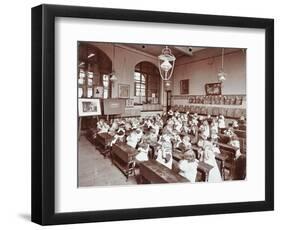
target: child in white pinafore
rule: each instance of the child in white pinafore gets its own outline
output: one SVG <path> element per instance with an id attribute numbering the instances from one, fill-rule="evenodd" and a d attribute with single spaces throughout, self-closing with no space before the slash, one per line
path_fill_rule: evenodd
<path id="1" fill-rule="evenodd" d="M 179 167 L 180 171 L 179 174 L 183 176 L 193 183 L 195 182 L 197 173 L 198 161 L 196 158 L 194 151 L 190 149 L 184 153 L 184 159 L 179 162 Z"/>

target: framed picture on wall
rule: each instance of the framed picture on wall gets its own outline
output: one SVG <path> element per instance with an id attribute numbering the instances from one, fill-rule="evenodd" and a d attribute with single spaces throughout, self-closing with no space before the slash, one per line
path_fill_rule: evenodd
<path id="1" fill-rule="evenodd" d="M 115 9 L 49 5 L 40 5 L 32 9 L 32 118 L 32 192 L 32 221 L 44 225 L 154 218 L 274 210 L 274 67 L 274 23 L 272 19 L 249 18 L 238 17 Z M 198 159 L 198 143 L 190 143 L 192 151 L 173 152 L 169 138 L 164 136 L 159 158 L 155 159 L 147 154 L 143 158 L 139 158 L 139 151 L 121 139 L 142 122 L 140 115 L 148 114 L 150 122 L 162 118 L 156 114 L 166 106 L 172 106 L 173 111 L 192 112 L 192 123 L 196 124 L 202 117 L 195 114 L 212 113 L 208 120 L 223 113 L 228 117 L 245 116 L 232 125 L 242 130 L 234 130 L 236 136 L 229 145 L 228 139 L 213 140 L 204 151 L 204 159 Z M 101 115 L 100 98 L 79 98 L 77 87 L 79 86 L 79 69 L 88 67 L 86 63 L 97 72 L 110 74 L 113 68 L 118 73 L 123 73 L 117 79 L 110 89 L 111 99 L 103 100 L 103 110 L 108 109 L 105 114 L 123 116 L 125 108 L 125 98 L 130 105 L 130 86 L 135 83 L 136 93 L 134 98 L 136 102 L 147 102 L 149 98 L 156 99 L 159 105 L 140 105 L 128 110 L 137 115 L 131 119 L 131 125 L 120 123 L 128 130 L 124 131 L 120 129 L 117 133 L 119 139 L 116 143 L 108 131 L 108 124 L 101 120 L 98 127 L 104 131 L 96 135 L 97 141 L 109 154 L 101 157 L 102 151 L 97 150 L 87 139 L 87 135 L 95 136 L 89 126 L 86 133 L 78 137 L 78 122 L 85 119 L 80 117 Z M 243 92 L 245 98 L 249 95 L 244 115 L 237 108 L 245 105 L 221 104 L 219 98 L 207 97 L 202 101 L 205 83 L 217 81 L 220 65 L 226 67 L 225 72 L 232 68 L 222 85 L 224 90 L 235 91 L 247 81 L 247 92 Z M 189 88 L 188 78 L 179 82 L 192 61 L 206 52 L 220 58 L 199 65 L 194 75 L 200 77 L 202 72 L 207 73 L 194 84 L 196 88 Z M 206 95 L 221 95 L 221 86 L 218 82 L 205 85 Z M 237 77 L 232 74 L 237 67 L 237 63 L 242 63 L 245 75 Z M 192 164 L 192 176 L 181 167 L 175 168 L 173 164 L 180 166 L 183 160 L 185 164 Z M 184 94 L 200 91 L 200 95 L 177 95 L 169 97 L 175 91 Z M 229 65 L 228 55 L 237 56 L 239 61 Z M 160 80 L 150 84 L 149 76 L 158 76 Z M 104 81 L 98 74 L 93 77 L 93 83 Z M 162 75 L 153 69 L 159 68 L 158 61 L 163 61 L 160 65 Z M 149 147 L 159 146 L 157 141 L 148 143 Z M 223 119 L 220 115 L 220 129 L 224 129 Z M 85 174 L 89 167 L 98 171 Z M 152 194 L 157 194 L 152 201 L 146 197 Z M 158 90 L 148 95 L 149 88 Z M 176 97 L 182 104 L 174 105 Z M 86 84 L 83 97 L 87 97 Z M 165 95 L 165 89 L 168 85 L 170 89 Z M 169 116 L 174 117 L 175 113 L 170 112 Z M 265 127 L 257 132 L 257 127 Z M 232 88 L 232 82 L 238 83 Z M 207 71 L 210 67 L 214 72 Z M 167 36 L 167 30 L 172 32 Z M 133 55 L 132 50 L 138 50 Z M 177 84 L 170 84 L 172 80 Z M 112 62 L 118 59 L 119 63 Z"/>
<path id="2" fill-rule="evenodd" d="M 180 94 L 189 94 L 189 79 L 184 79 L 186 80 L 181 80 L 180 83 Z"/>
<path id="3" fill-rule="evenodd" d="M 205 84 L 205 89 L 206 95 L 221 95 L 221 83 L 208 83 L 210 84 Z"/>
<path id="4" fill-rule="evenodd" d="M 124 84 L 119 84 L 118 87 L 118 97 L 121 98 L 129 98 L 130 96 L 130 85 Z"/>
<path id="5" fill-rule="evenodd" d="M 103 93 L 104 87 L 102 86 L 94 86 L 94 97 L 97 98 L 103 98 Z"/>
<path id="6" fill-rule="evenodd" d="M 132 98 L 128 98 L 130 99 L 126 99 L 126 106 L 127 108 L 131 108 L 134 107 L 134 99 Z"/>
<path id="7" fill-rule="evenodd" d="M 79 98 L 78 105 L 79 117 L 88 116 L 92 116 L 101 115 L 101 111 L 100 100 L 98 99 L 91 99 L 81 98 L 80 100 Z"/>

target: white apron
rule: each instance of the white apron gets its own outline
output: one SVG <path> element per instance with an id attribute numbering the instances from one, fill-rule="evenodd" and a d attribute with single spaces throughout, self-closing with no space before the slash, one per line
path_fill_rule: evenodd
<path id="1" fill-rule="evenodd" d="M 158 150 L 158 153 L 156 161 L 157 161 L 163 165 L 169 168 L 170 169 L 172 169 L 172 163 L 173 159 L 172 156 L 171 151 L 167 149 L 168 150 L 166 150 L 162 148 Z M 169 153 L 171 156 L 169 161 L 167 163 L 165 159 L 166 155 L 168 155 Z"/>
<path id="2" fill-rule="evenodd" d="M 204 162 L 214 167 L 210 170 L 209 174 L 208 181 L 209 182 L 221 182 L 222 180 L 220 172 L 216 161 L 214 153 L 212 151 L 208 151 L 208 159 L 204 159 Z"/>
<path id="3" fill-rule="evenodd" d="M 179 163 L 179 169 L 181 170 L 179 174 L 188 179 L 191 183 L 195 183 L 196 178 L 197 174 L 198 161 L 190 162 L 186 161 L 188 160 L 181 160 Z"/>
<path id="4" fill-rule="evenodd" d="M 148 158 L 148 153 L 149 147 L 148 145 L 147 149 L 145 149 L 141 147 L 138 148 L 138 154 L 136 156 L 136 160 L 141 161 L 146 161 L 150 160 Z"/>

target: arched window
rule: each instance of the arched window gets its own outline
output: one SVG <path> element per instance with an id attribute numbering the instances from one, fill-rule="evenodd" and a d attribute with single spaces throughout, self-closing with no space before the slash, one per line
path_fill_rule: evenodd
<path id="1" fill-rule="evenodd" d="M 112 71 L 112 63 L 109 57 L 101 50 L 95 46 L 90 43 L 80 42 L 78 46 L 78 97 L 89 98 L 107 98 L 111 97 L 111 83 L 109 79 L 109 75 Z"/>
<path id="2" fill-rule="evenodd" d="M 160 76 L 158 68 L 153 64 L 149 62 L 140 62 L 135 66 L 134 79 L 134 90 L 135 102 L 139 104 L 156 104 L 160 103 Z"/>

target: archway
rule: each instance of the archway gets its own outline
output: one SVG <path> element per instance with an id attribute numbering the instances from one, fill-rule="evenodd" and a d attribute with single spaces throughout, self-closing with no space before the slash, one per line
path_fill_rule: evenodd
<path id="1" fill-rule="evenodd" d="M 161 93 L 161 79 L 159 71 L 155 64 L 152 63 L 147 61 L 142 61 L 135 66 L 134 77 L 134 92 L 135 102 L 139 103 L 140 104 L 158 104 L 160 103 Z"/>
<path id="2" fill-rule="evenodd" d="M 107 55 L 107 54 L 97 47 L 90 43 L 86 42 L 78 42 L 78 61 L 77 65 L 78 75 L 78 97 L 91 98 L 95 97 L 100 98 L 106 98 L 111 97 L 111 85 L 109 79 L 109 75 L 112 71 L 112 63 L 111 59 Z"/>

